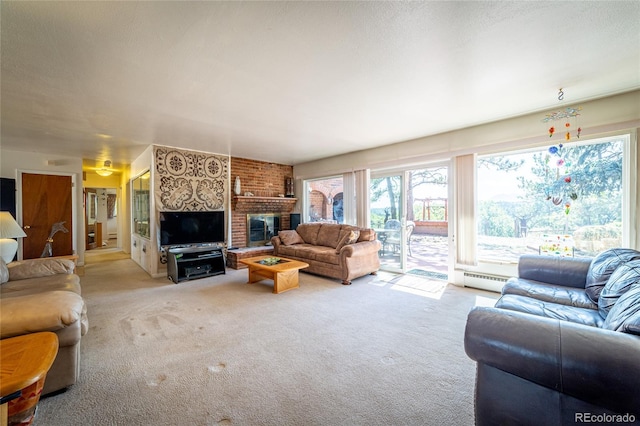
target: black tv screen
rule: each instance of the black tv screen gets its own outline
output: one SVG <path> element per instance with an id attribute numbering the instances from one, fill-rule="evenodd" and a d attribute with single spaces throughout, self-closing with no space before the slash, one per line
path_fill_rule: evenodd
<path id="1" fill-rule="evenodd" d="M 182 245 L 212 243 L 220 243 L 225 241 L 225 220 L 224 211 L 212 211 L 208 212 L 160 212 L 160 234 L 161 245 Z"/>

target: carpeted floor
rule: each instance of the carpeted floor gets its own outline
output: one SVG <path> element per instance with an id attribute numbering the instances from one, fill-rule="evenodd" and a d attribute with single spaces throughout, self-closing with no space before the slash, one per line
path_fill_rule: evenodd
<path id="1" fill-rule="evenodd" d="M 412 288 L 399 282 L 402 276 L 381 273 L 355 280 L 351 286 L 344 286 L 338 281 L 301 273 L 301 287 L 275 296 L 270 281 L 246 285 L 246 270 L 227 270 L 227 274 L 173 285 L 167 278 L 152 279 L 129 259 L 88 262 L 82 279 L 83 295 L 87 303 L 90 327 L 82 342 L 81 374 L 79 382 L 63 393 L 40 401 L 35 425 L 426 425 L 473 425 L 473 393 L 475 365 L 464 353 L 463 336 L 467 312 L 481 299 L 498 298 L 496 294 L 451 286 Z"/>

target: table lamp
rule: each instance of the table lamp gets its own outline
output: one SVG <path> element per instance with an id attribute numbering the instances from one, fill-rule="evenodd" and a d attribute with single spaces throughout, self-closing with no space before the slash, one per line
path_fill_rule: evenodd
<path id="1" fill-rule="evenodd" d="M 18 242 L 13 238 L 19 238 L 26 237 L 25 233 L 9 212 L 3 211 L 0 214 L 0 256 L 6 263 L 10 263 L 14 258 L 16 254 L 18 246 Z"/>

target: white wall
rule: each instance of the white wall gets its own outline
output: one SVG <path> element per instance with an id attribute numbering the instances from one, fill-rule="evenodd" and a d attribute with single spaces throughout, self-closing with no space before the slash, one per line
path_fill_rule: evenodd
<path id="1" fill-rule="evenodd" d="M 0 176 L 6 178 L 15 179 L 17 188 L 19 188 L 19 173 L 31 173 L 52 174 L 71 175 L 75 184 L 73 199 L 74 206 L 72 219 L 73 223 L 71 229 L 74 236 L 73 244 L 75 253 L 79 256 L 78 264 L 84 265 L 85 241 L 85 235 L 83 211 L 82 160 L 78 158 L 71 158 L 61 155 L 42 154 L 37 152 L 27 152 L 11 151 L 2 149 L 0 159 Z M 21 195 L 19 190 L 16 195 L 17 217 L 18 224 L 22 224 Z"/>
<path id="2" fill-rule="evenodd" d="M 372 170 L 417 165 L 444 160 L 471 153 L 485 153 L 498 152 L 510 149 L 549 145 L 547 131 L 549 124 L 541 122 L 546 113 L 572 106 L 582 106 L 579 124 L 582 128 L 582 138 L 587 139 L 620 130 L 640 128 L 640 90 L 622 94 L 588 102 L 578 103 L 563 102 L 554 110 L 548 110 L 459 130 L 351 153 L 293 166 L 296 179 L 304 179 L 332 175 L 367 168 Z M 464 114 L 464 109 L 449 113 Z"/>
<path id="3" fill-rule="evenodd" d="M 632 136 L 632 144 L 636 145 L 637 134 L 640 129 L 640 89 L 622 94 L 611 96 L 588 102 L 561 102 L 556 109 L 543 111 L 459 130 L 319 160 L 294 166 L 294 175 L 297 181 L 305 179 L 336 175 L 359 169 L 383 170 L 416 165 L 424 166 L 430 163 L 449 160 L 457 156 L 474 153 L 485 154 L 524 148 L 545 146 L 550 143 L 547 131 L 549 124 L 542 121 L 546 113 L 561 110 L 570 106 L 582 108 L 578 123 L 583 130 L 581 140 L 605 136 L 615 132 L 629 132 Z M 640 245 L 640 200 L 638 193 L 637 171 L 632 178 L 631 187 L 632 201 L 635 208 L 631 208 L 631 245 L 638 249 Z M 640 165 L 640 149 L 637 149 L 632 170 Z M 464 113 L 464 109 L 450 113 Z"/>

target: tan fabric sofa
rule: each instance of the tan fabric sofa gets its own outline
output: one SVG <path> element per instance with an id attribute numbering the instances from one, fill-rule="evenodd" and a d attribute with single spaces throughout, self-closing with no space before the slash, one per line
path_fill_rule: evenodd
<path id="1" fill-rule="evenodd" d="M 274 255 L 306 262 L 310 266 L 302 271 L 312 273 L 342 280 L 342 284 L 349 285 L 353 279 L 369 274 L 375 274 L 380 266 L 378 254 L 382 244 L 376 239 L 375 230 L 368 228 L 360 228 L 349 225 L 322 223 L 305 223 L 298 226 L 296 230 L 281 231 L 271 239 L 274 249 Z M 356 241 L 348 241 L 350 237 Z"/>
<path id="2" fill-rule="evenodd" d="M 80 338 L 87 332 L 88 326 L 85 303 L 82 297 L 79 276 L 74 273 L 75 265 L 73 260 L 50 258 L 13 262 L 6 264 L 0 259 L 0 339 L 42 331 L 52 331 L 58 336 L 59 348 L 56 358 L 46 377 L 43 394 L 55 392 L 75 384 L 79 375 L 80 361 Z"/>

